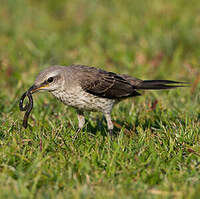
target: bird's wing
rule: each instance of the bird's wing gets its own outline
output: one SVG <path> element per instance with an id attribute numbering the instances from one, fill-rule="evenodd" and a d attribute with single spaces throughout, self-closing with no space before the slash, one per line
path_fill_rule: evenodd
<path id="1" fill-rule="evenodd" d="M 101 97 L 112 99 L 118 99 L 123 98 L 140 95 L 134 88 L 134 87 L 128 79 L 122 75 L 118 75 L 114 73 L 105 71 L 100 69 L 96 70 L 95 68 L 93 69 L 89 68 L 91 69 L 88 71 L 82 71 L 80 84 L 82 88 L 82 89 L 91 94 Z"/>

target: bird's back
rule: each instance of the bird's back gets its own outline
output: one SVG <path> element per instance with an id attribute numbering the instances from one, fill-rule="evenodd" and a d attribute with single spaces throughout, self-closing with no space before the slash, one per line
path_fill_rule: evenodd
<path id="1" fill-rule="evenodd" d="M 134 89 L 134 85 L 137 85 L 139 81 L 140 82 L 143 81 L 136 78 L 126 75 L 120 75 L 112 72 L 108 72 L 104 70 L 98 68 L 85 66 L 83 65 L 74 65 L 67 67 L 71 72 L 74 76 L 73 78 L 79 85 L 84 91 L 96 96 L 103 98 L 114 99 L 121 99 L 133 96 L 141 95 Z"/>

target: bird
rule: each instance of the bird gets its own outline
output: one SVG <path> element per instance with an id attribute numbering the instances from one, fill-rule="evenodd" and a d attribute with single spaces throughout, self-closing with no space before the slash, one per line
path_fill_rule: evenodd
<path id="1" fill-rule="evenodd" d="M 35 93 L 39 91 L 47 91 L 51 93 L 59 100 L 64 104 L 72 107 L 77 110 L 78 124 L 78 129 L 77 134 L 84 127 L 85 121 L 84 112 L 89 111 L 102 112 L 105 117 L 107 124 L 108 135 L 114 135 L 113 128 L 113 124 L 111 114 L 114 105 L 127 98 L 139 96 L 141 95 L 140 90 L 152 90 L 171 89 L 179 87 L 185 87 L 187 83 L 186 82 L 182 82 L 167 80 L 143 80 L 130 76 L 126 74 L 118 74 L 113 72 L 109 72 L 100 68 L 86 66 L 84 65 L 77 65 L 63 66 L 55 65 L 47 68 L 40 72 L 36 78 L 34 83 L 29 90 L 31 94 Z"/>

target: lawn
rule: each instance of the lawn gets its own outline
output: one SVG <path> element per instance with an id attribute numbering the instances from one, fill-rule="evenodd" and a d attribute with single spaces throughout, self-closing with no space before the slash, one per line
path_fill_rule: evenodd
<path id="1" fill-rule="evenodd" d="M 133 0 L 56 0 L 48 0 L 44 1 L 34 0 L 1 0 L 0 13 L 0 198 L 38 198 L 54 198 L 58 199 L 67 198 L 153 198 L 200 198 L 200 47 L 200 0 L 143 0 L 139 1 Z M 73 108 L 66 107 L 47 93 L 34 94 L 34 107 L 29 120 L 29 127 L 25 130 L 22 126 L 23 114 L 19 109 L 18 104 L 20 96 L 32 85 L 36 76 L 42 69 L 54 64 L 61 65 L 81 64 L 99 67 L 109 71 L 128 74 L 143 79 L 166 79 L 191 82 L 191 87 L 166 91 L 148 91 L 142 92 L 142 96 L 125 100 L 114 107 L 112 116 L 118 136 L 113 139 L 106 135 L 107 124 L 100 113 L 86 113 L 86 126 L 73 143 L 73 137 L 78 127 L 76 112 Z"/>

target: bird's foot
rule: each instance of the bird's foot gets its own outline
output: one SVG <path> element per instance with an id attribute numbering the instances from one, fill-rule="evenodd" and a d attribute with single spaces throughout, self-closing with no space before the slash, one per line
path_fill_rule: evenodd
<path id="1" fill-rule="evenodd" d="M 108 133 L 110 137 L 115 137 L 116 135 L 113 130 L 114 129 L 108 129 Z"/>
<path id="2" fill-rule="evenodd" d="M 75 134 L 73 138 L 73 144 L 75 142 L 78 137 L 79 134 L 82 129 L 83 128 L 78 128 L 78 129 Z"/>

